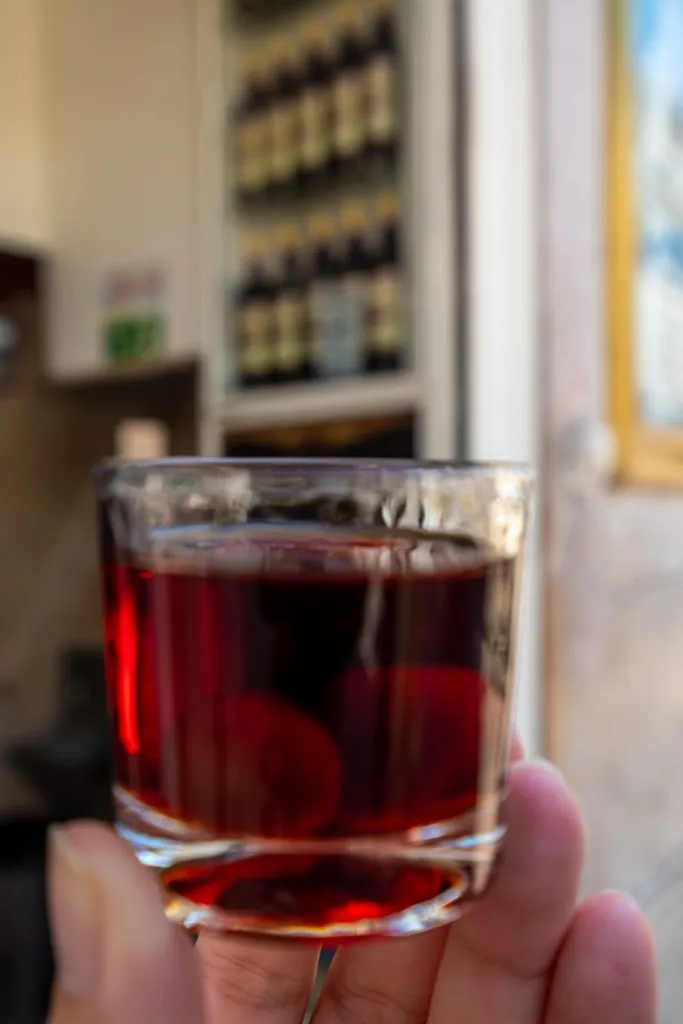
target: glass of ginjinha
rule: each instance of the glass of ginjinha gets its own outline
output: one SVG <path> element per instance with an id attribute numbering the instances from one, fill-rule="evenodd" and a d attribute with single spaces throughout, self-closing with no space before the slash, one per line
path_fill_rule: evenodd
<path id="1" fill-rule="evenodd" d="M 187 926 L 336 943 L 351 938 L 410 934 L 453 921 L 487 885 L 503 836 L 499 815 L 509 746 L 518 596 L 531 483 L 526 471 L 511 466 L 359 461 L 210 461 L 194 459 L 102 464 L 96 472 L 104 572 L 108 681 L 114 729 L 116 785 L 120 829 L 163 880 L 169 917 Z"/>

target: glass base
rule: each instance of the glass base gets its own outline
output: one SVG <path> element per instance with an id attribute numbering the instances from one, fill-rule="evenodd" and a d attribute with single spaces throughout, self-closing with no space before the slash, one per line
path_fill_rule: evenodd
<path id="1" fill-rule="evenodd" d="M 491 816 L 477 812 L 396 835 L 302 840 L 211 838 L 155 811 L 120 790 L 118 794 L 120 832 L 134 847 L 140 861 L 156 870 L 164 888 L 167 917 L 190 930 L 202 928 L 261 937 L 304 940 L 331 945 L 364 938 L 413 935 L 454 922 L 488 884 L 500 849 L 503 828 L 474 832 L 475 817 L 479 822 Z"/>

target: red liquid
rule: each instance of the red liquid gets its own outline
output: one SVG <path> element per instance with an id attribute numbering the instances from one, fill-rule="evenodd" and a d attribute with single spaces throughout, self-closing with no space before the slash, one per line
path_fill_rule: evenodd
<path id="1" fill-rule="evenodd" d="M 427 570 L 417 556 L 421 543 L 400 544 L 380 557 L 378 546 L 350 538 L 334 544 L 295 528 L 288 534 L 252 534 L 242 549 L 226 533 L 217 548 L 193 546 L 187 539 L 168 543 L 154 564 L 109 565 L 107 572 L 107 626 L 110 694 L 114 715 L 117 782 L 139 802 L 215 837 L 240 837 L 297 842 L 290 855 L 262 855 L 236 864 L 174 870 L 166 883 L 193 901 L 268 918 L 325 923 L 383 917 L 439 895 L 454 879 L 431 865 L 300 853 L 302 842 L 392 836 L 461 817 L 499 788 L 504 752 L 504 705 L 515 564 L 453 541 L 431 546 Z"/>

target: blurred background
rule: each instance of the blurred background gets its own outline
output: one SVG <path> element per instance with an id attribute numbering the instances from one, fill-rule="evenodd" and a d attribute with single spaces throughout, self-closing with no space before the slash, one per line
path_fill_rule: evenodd
<path id="1" fill-rule="evenodd" d="M 29 732 L 50 716 L 55 694 L 102 688 L 102 654 L 96 538 L 89 472 L 107 454 L 353 455 L 524 460 L 535 464 L 540 476 L 539 512 L 529 565 L 518 718 L 528 749 L 559 761 L 584 804 L 591 839 L 585 888 L 624 887 L 642 899 L 655 930 L 663 967 L 663 1021 L 679 1021 L 683 995 L 683 687 L 683 72 L 683 0 L 172 0 L 0 0 L 0 698 Z M 0 719 L 0 750 L 9 728 Z"/>

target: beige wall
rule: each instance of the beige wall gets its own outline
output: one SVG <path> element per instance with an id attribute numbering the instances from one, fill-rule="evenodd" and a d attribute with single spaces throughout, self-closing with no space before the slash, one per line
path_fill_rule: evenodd
<path id="1" fill-rule="evenodd" d="M 42 0 L 0 0 L 0 242 L 41 246 L 49 242 L 50 232 L 45 185 L 44 128 L 42 38 Z"/>
<path id="2" fill-rule="evenodd" d="M 46 169 L 49 207 L 56 256 L 48 299 L 50 328 L 45 362 L 52 375 L 64 379 L 91 377 L 106 370 L 100 336 L 103 288 L 113 272 L 130 269 L 159 270 L 165 281 L 166 353 L 169 359 L 190 358 L 199 352 L 202 326 L 198 306 L 200 173 L 196 141 L 202 122 L 199 100 L 196 32 L 198 0 L 43 0 L 46 42 L 41 70 L 46 83 Z M 217 192 L 214 216 L 221 210 L 222 196 Z"/>

